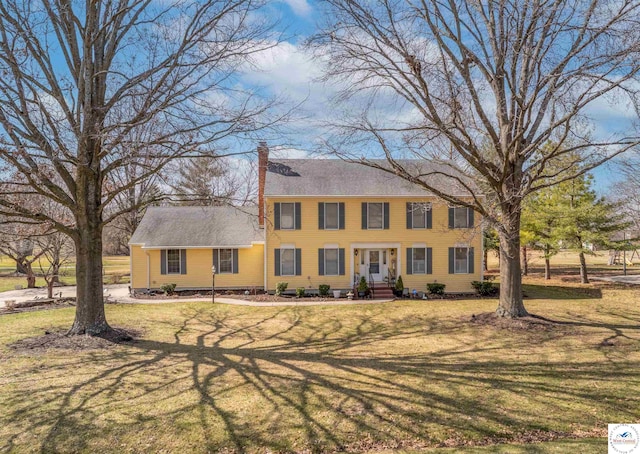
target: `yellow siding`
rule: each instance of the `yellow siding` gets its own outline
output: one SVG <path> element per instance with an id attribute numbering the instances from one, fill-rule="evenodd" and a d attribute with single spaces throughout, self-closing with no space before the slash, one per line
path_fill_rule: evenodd
<path id="1" fill-rule="evenodd" d="M 187 274 L 161 274 L 161 250 L 146 250 L 138 246 L 131 246 L 132 260 L 132 287 L 138 289 L 147 289 L 147 253 L 149 257 L 149 277 L 151 289 L 158 289 L 164 284 L 176 283 L 178 288 L 210 288 L 212 284 L 212 278 L 211 271 L 213 258 L 211 249 L 187 249 Z M 238 274 L 216 274 L 215 281 L 216 288 L 246 288 L 257 287 L 262 288 L 264 284 L 264 272 L 263 261 L 264 247 L 261 243 L 248 248 L 238 248 Z"/>
<path id="2" fill-rule="evenodd" d="M 346 198 L 328 197 L 312 198 L 280 197 L 267 200 L 267 276 L 267 288 L 271 290 L 275 289 L 276 283 L 282 281 L 287 282 L 289 290 L 298 287 L 316 289 L 321 284 L 329 284 L 332 289 L 346 289 L 352 287 L 353 275 L 350 265 L 351 243 L 400 243 L 400 273 L 406 288 L 422 291 L 426 290 L 426 283 L 435 281 L 445 283 L 447 292 L 463 292 L 472 290 L 471 281 L 481 279 L 482 244 L 481 221 L 480 217 L 476 212 L 473 229 L 448 229 L 448 206 L 440 200 L 425 198 Z M 275 276 L 274 267 L 274 249 L 280 248 L 281 244 L 294 245 L 302 250 L 302 276 Z M 336 244 L 345 250 L 345 276 L 319 276 L 318 271 L 318 249 L 325 247 L 325 244 Z M 433 254 L 433 274 L 425 275 L 406 275 L 406 249 L 412 247 L 415 243 L 425 243 L 426 247 L 431 247 Z M 389 202 L 389 230 L 361 230 L 361 202 Z M 275 202 L 301 202 L 301 230 L 273 230 L 273 210 Z M 345 230 L 322 230 L 318 228 L 318 202 L 345 202 Z M 457 243 L 463 243 L 474 248 L 474 274 L 448 274 L 448 247 L 454 247 Z M 419 202 L 430 201 L 433 207 L 433 229 L 406 229 L 406 202 Z M 358 272 L 357 261 L 353 271 Z"/>

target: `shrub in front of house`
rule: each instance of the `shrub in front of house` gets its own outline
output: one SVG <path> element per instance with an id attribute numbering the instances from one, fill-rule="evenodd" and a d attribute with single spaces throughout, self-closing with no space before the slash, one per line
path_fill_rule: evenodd
<path id="1" fill-rule="evenodd" d="M 297 288 L 296 289 L 296 297 L 301 298 L 305 296 L 305 288 L 303 287 L 299 287 Z"/>
<path id="2" fill-rule="evenodd" d="M 286 282 L 279 282 L 276 284 L 276 288 L 275 295 L 277 296 L 281 296 L 286 290 L 288 286 L 288 283 Z"/>
<path id="3" fill-rule="evenodd" d="M 476 291 L 479 296 L 495 296 L 498 292 L 498 288 L 493 284 L 492 279 L 486 279 L 482 281 L 472 281 L 471 283 L 473 287 Z"/>
<path id="4" fill-rule="evenodd" d="M 445 284 L 441 283 L 433 282 L 435 283 L 428 283 L 426 284 L 428 293 L 433 295 L 437 295 L 441 296 L 444 295 L 446 286 Z"/>
<path id="5" fill-rule="evenodd" d="M 173 295 L 175 291 L 177 284 L 173 283 L 169 283 L 171 284 L 165 284 L 160 287 L 161 289 L 165 294 L 166 295 Z"/>
<path id="6" fill-rule="evenodd" d="M 324 284 L 320 284 L 318 289 L 319 293 L 319 296 L 329 296 L 330 286 L 331 285 Z"/>

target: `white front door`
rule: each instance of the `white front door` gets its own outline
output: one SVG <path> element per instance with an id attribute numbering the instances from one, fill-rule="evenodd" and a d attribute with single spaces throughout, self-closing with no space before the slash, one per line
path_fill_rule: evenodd
<path id="1" fill-rule="evenodd" d="M 365 251 L 365 267 L 367 279 L 370 277 L 377 283 L 381 282 L 386 274 L 386 251 L 379 249 L 369 249 Z"/>

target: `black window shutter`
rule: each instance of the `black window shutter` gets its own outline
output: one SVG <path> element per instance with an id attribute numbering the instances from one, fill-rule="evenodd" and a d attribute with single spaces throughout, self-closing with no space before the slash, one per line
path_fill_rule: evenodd
<path id="1" fill-rule="evenodd" d="M 407 248 L 407 267 L 406 274 L 410 275 L 413 274 L 413 266 L 412 268 L 413 262 L 413 248 Z"/>
<path id="2" fill-rule="evenodd" d="M 389 203 L 387 202 L 386 201 L 383 205 L 384 228 L 385 229 L 389 229 Z"/>
<path id="3" fill-rule="evenodd" d="M 274 230 L 280 230 L 281 226 L 280 221 L 280 203 L 274 203 Z"/>
<path id="4" fill-rule="evenodd" d="M 473 228 L 474 226 L 474 210 L 470 208 L 468 208 L 468 226 L 469 228 Z"/>
<path id="5" fill-rule="evenodd" d="M 412 213 L 413 205 L 411 202 L 407 202 L 406 205 L 406 229 L 411 229 L 413 228 L 412 221 Z"/>
<path id="6" fill-rule="evenodd" d="M 449 274 L 455 274 L 455 248 L 449 248 Z"/>
<path id="7" fill-rule="evenodd" d="M 432 219 L 433 207 L 431 207 L 426 213 L 426 228 L 428 229 L 432 229 Z"/>
<path id="8" fill-rule="evenodd" d="M 426 268 L 426 273 L 428 274 L 432 274 L 432 248 L 426 248 L 426 261 L 427 259 Z"/>
<path id="9" fill-rule="evenodd" d="M 339 275 L 343 276 L 344 274 L 345 276 L 345 249 L 343 248 L 339 248 Z"/>
<path id="10" fill-rule="evenodd" d="M 345 229 L 345 205 L 342 201 L 339 204 L 339 229 Z"/>
<path id="11" fill-rule="evenodd" d="M 301 249 L 296 247 L 295 252 L 295 273 L 298 277 L 302 274 L 301 269 Z"/>
<path id="12" fill-rule="evenodd" d="M 472 274 L 474 273 L 474 248 L 472 247 L 468 249 L 468 271 L 471 275 Z"/>
<path id="13" fill-rule="evenodd" d="M 301 203 L 296 201 L 294 211 L 295 209 L 295 229 L 300 231 L 301 227 Z"/>
<path id="14" fill-rule="evenodd" d="M 321 230 L 325 229 L 324 228 L 324 205 L 326 205 L 322 202 L 318 202 L 318 228 Z"/>
<path id="15" fill-rule="evenodd" d="M 317 273 L 321 276 L 325 276 L 324 263 L 324 249 L 319 247 L 318 252 L 318 265 L 319 273 Z"/>
<path id="16" fill-rule="evenodd" d="M 181 248 L 180 253 L 180 266 L 181 274 L 185 275 L 186 273 L 187 275 L 187 265 L 186 260 L 187 250 Z"/>
<path id="17" fill-rule="evenodd" d="M 233 249 L 233 271 L 232 269 L 233 274 L 238 274 L 239 272 L 238 253 L 238 249 Z"/>
<path id="18" fill-rule="evenodd" d="M 368 203 L 364 202 L 362 204 L 362 229 L 365 230 L 368 228 L 367 213 L 367 208 L 368 210 L 367 204 Z"/>
<path id="19" fill-rule="evenodd" d="M 281 268 L 280 249 L 274 249 L 274 275 L 276 276 L 280 276 L 281 274 Z"/>
<path id="20" fill-rule="evenodd" d="M 454 209 L 453 207 L 449 207 L 448 214 L 448 219 L 449 229 L 453 229 L 454 227 Z"/>
<path id="21" fill-rule="evenodd" d="M 213 249 L 213 258 L 212 265 L 215 266 L 217 271 L 215 272 L 219 272 L 220 269 L 219 264 L 219 250 L 217 249 Z"/>
<path id="22" fill-rule="evenodd" d="M 167 251 L 165 250 L 161 250 L 161 274 L 163 275 L 167 274 Z"/>

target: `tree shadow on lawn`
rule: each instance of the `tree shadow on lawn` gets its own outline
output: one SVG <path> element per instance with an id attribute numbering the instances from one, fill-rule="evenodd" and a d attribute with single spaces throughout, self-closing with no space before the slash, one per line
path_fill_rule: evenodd
<path id="1" fill-rule="evenodd" d="M 621 420 L 637 420 L 638 399 L 629 396 L 624 384 L 637 380 L 638 362 L 618 364 L 614 375 L 620 384 L 614 396 L 610 387 L 597 385 L 611 380 L 609 367 L 590 361 L 561 362 L 518 356 L 518 349 L 530 346 L 532 333 L 514 336 L 483 329 L 469 337 L 469 328 L 456 321 L 410 316 L 381 324 L 383 307 L 344 322 L 333 317 L 310 326 L 303 310 L 285 309 L 243 325 L 231 315 L 207 310 L 191 310 L 180 324 L 172 324 L 174 342 L 143 339 L 110 351 L 90 352 L 73 361 L 51 367 L 29 386 L 28 397 L 20 393 L 8 397 L 6 421 L 25 421 L 25 432 L 42 433 L 40 452 L 119 450 L 115 440 L 129 439 L 137 433 L 156 435 L 140 441 L 139 452 L 172 451 L 171 438 L 194 437 L 195 450 L 241 452 L 257 449 L 288 452 L 308 450 L 314 452 L 412 448 L 443 445 L 457 446 L 513 441 L 538 433 L 541 440 L 575 436 L 571 428 L 592 428 L 609 420 L 585 412 L 596 407 L 601 414 L 617 416 Z M 77 369 L 74 385 L 52 383 Z M 559 339 L 557 334 L 535 334 L 538 343 Z M 13 435 L 0 449 L 10 451 L 20 434 Z M 87 362 L 100 367 L 100 372 L 82 372 Z M 441 347 L 424 347 L 441 341 Z M 614 329 L 638 328 L 624 325 Z"/>

